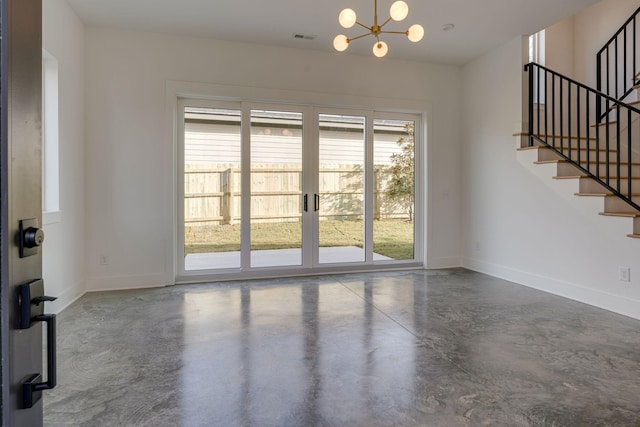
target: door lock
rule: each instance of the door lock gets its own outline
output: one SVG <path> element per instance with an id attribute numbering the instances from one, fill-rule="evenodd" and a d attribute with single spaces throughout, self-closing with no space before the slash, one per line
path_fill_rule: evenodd
<path id="1" fill-rule="evenodd" d="M 19 234 L 18 238 L 19 242 L 20 258 L 29 257 L 38 253 L 38 247 L 41 246 L 44 240 L 44 231 L 39 227 L 37 219 L 20 220 L 19 225 Z"/>

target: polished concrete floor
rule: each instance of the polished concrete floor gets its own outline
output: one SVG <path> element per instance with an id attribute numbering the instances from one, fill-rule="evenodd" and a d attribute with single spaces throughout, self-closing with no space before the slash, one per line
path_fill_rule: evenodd
<path id="1" fill-rule="evenodd" d="M 58 316 L 58 387 L 45 395 L 45 426 L 554 426 L 640 426 L 640 322 L 477 273 L 459 269 L 444 271 L 414 271 L 178 286 L 159 289 L 87 294 Z"/>

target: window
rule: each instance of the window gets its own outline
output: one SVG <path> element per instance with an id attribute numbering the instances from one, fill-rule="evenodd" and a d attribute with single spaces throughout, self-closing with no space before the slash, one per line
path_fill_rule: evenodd
<path id="1" fill-rule="evenodd" d="M 529 62 L 534 62 L 540 65 L 545 65 L 545 30 L 543 30 L 530 36 L 529 37 Z"/>
<path id="2" fill-rule="evenodd" d="M 534 62 L 543 66 L 545 65 L 545 29 L 539 32 L 529 36 L 529 62 Z M 539 97 L 537 100 L 539 110 L 534 114 L 543 114 L 543 110 L 546 97 L 546 73 L 540 73 L 540 75 L 534 78 L 534 93 L 538 93 L 538 86 L 542 89 L 539 93 Z"/>

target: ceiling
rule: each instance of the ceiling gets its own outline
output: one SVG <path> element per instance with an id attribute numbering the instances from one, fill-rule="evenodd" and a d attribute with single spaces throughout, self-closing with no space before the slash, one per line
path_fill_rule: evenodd
<path id="1" fill-rule="evenodd" d="M 373 0 L 123 0 L 66 0 L 87 25 L 166 33 L 224 40 L 334 52 L 332 42 L 335 35 L 342 33 L 352 38 L 363 33 L 359 28 L 344 29 L 338 24 L 337 17 L 342 8 L 351 7 L 358 15 L 358 20 L 368 27 L 373 24 Z M 420 23 L 425 29 L 425 38 L 415 45 L 401 35 L 387 35 L 384 39 L 389 45 L 388 58 L 451 64 L 463 64 L 518 35 L 534 33 L 597 2 L 599 0 L 405 0 L 409 7 L 409 15 L 404 22 L 390 22 L 384 29 L 391 31 L 405 31 L 411 24 Z M 353 42 L 347 51 L 336 55 L 372 55 L 373 38 L 369 37 Z M 379 20 L 388 18 L 388 8 L 394 0 L 379 0 Z M 293 34 L 316 36 L 314 40 L 296 39 Z M 451 31 L 442 31 L 443 25 L 452 23 L 456 27 Z"/>

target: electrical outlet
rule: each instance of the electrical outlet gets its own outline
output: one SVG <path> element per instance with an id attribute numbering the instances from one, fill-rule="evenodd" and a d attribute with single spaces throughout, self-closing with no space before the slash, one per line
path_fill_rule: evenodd
<path id="1" fill-rule="evenodd" d="M 102 265 L 107 265 L 109 264 L 109 260 L 108 256 L 104 255 L 101 255 L 99 258 L 99 264 Z"/>
<path id="2" fill-rule="evenodd" d="M 619 274 L 619 280 L 625 282 L 630 282 L 630 268 L 628 267 L 619 267 L 618 276 Z"/>

